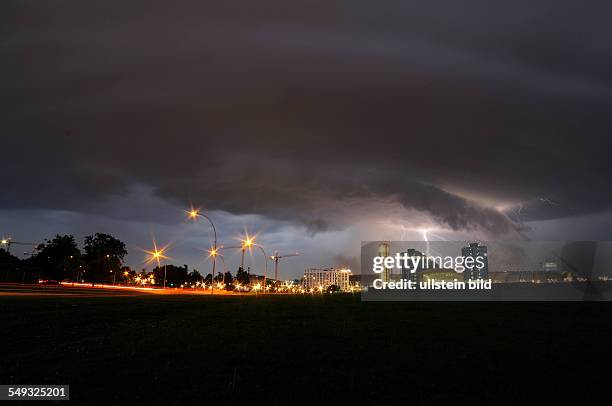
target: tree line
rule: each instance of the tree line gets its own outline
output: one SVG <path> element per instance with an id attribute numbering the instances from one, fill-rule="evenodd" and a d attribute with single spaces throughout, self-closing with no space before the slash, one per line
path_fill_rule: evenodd
<path id="1" fill-rule="evenodd" d="M 123 264 L 128 253 L 125 243 L 108 234 L 98 233 L 86 236 L 81 250 L 73 235 L 58 235 L 39 244 L 28 258 L 21 259 L 11 254 L 5 248 L 0 248 L 0 282 L 36 283 L 41 280 L 46 281 L 56 281 L 98 283 L 138 284 L 142 281 L 152 281 L 155 286 L 163 286 L 165 276 L 166 286 L 175 287 L 186 285 L 190 286 L 200 284 L 223 283 L 227 289 L 232 289 L 237 282 L 246 286 L 249 282 L 249 273 L 240 268 L 235 277 L 229 272 L 221 272 L 213 277 L 210 273 L 204 277 L 195 269 L 189 271 L 187 264 L 181 267 L 172 264 L 157 266 L 150 273 L 143 269 L 139 272 Z"/>

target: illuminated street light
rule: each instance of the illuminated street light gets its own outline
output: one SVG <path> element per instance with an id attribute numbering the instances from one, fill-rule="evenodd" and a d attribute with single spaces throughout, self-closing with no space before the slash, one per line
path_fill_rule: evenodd
<path id="1" fill-rule="evenodd" d="M 265 261 L 264 276 L 264 286 L 266 285 L 266 281 L 268 268 L 268 256 L 263 247 L 263 246 L 255 242 L 255 237 L 247 237 L 241 240 L 243 244 L 239 247 L 224 247 L 227 248 L 240 248 L 242 251 L 242 260 L 241 267 L 244 272 L 244 255 L 246 248 L 250 249 L 257 246 L 262 253 Z"/>
<path id="2" fill-rule="evenodd" d="M 37 250 L 37 245 L 39 245 L 35 243 L 23 242 L 14 241 L 11 237 L 4 237 L 0 240 L 0 244 L 5 245 L 5 249 L 9 254 L 10 252 L 12 244 L 13 245 L 21 245 L 30 246 L 34 249 L 32 250 Z M 27 255 L 34 255 L 33 251 L 31 254 L 27 252 Z"/>
<path id="3" fill-rule="evenodd" d="M 167 249 L 167 246 L 158 249 L 155 241 L 153 241 L 154 249 L 151 251 L 145 251 L 149 256 L 147 263 L 155 261 L 157 265 L 159 269 L 161 265 L 161 260 L 168 259 L 170 258 L 164 254 Z M 167 264 L 164 264 L 164 281 L 163 286 L 165 290 L 166 287 Z"/>
<path id="4" fill-rule="evenodd" d="M 212 269 L 212 277 L 214 282 L 214 278 L 216 269 L 217 244 L 217 235 L 216 228 L 213 222 L 210 217 L 205 214 L 201 213 L 199 209 L 192 207 L 187 213 L 190 219 L 195 220 L 199 217 L 205 218 L 210 224 L 213 230 L 214 237 L 212 251 L 215 253 L 212 256 L 213 260 Z M 214 286 L 211 282 L 212 289 L 211 290 L 211 295 L 214 294 Z"/>
<path id="5" fill-rule="evenodd" d="M 242 253 L 241 262 L 241 268 L 244 272 L 244 256 L 247 249 L 251 249 L 256 246 L 262 253 L 265 261 L 264 278 L 264 286 L 266 285 L 266 281 L 268 268 L 268 258 L 269 258 L 262 245 L 258 244 L 255 240 L 256 236 L 249 236 L 248 233 L 244 237 L 240 239 L 241 244 L 240 247 L 225 247 L 228 248 L 240 248 Z"/>
<path id="6" fill-rule="evenodd" d="M 244 258 L 246 249 L 250 250 L 255 243 L 255 237 L 250 237 L 247 232 L 244 238 L 240 240 L 241 242 L 241 249 L 242 253 L 241 262 L 241 267 L 244 272 Z"/>
<path id="7" fill-rule="evenodd" d="M 208 257 L 213 259 L 213 270 L 211 282 L 211 294 L 215 293 L 214 292 L 214 279 L 216 264 L 216 258 L 219 257 L 222 259 L 224 266 L 224 270 L 225 268 L 225 262 L 223 256 L 219 253 L 219 249 L 218 249 L 214 247 L 210 247 L 212 248 L 208 250 Z M 223 273 L 223 283 L 225 280 L 225 273 Z M 219 287 L 219 284 L 217 284 L 217 287 Z"/>

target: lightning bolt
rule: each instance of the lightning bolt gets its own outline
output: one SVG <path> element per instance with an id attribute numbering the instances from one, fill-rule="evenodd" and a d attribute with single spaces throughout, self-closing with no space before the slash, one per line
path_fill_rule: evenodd
<path id="1" fill-rule="evenodd" d="M 400 240 L 403 241 L 407 240 L 408 238 L 408 232 L 410 231 L 406 226 L 402 225 L 400 225 L 401 229 L 401 235 Z"/>
<path id="2" fill-rule="evenodd" d="M 549 199 L 545 197 L 539 197 L 535 199 L 537 200 L 546 203 L 553 206 L 560 206 L 560 204 Z"/>
<path id="3" fill-rule="evenodd" d="M 426 256 L 430 256 L 430 246 L 428 237 L 427 232 L 428 234 L 428 230 L 421 230 L 422 235 L 424 240 L 426 243 L 426 253 L 425 251 Z"/>

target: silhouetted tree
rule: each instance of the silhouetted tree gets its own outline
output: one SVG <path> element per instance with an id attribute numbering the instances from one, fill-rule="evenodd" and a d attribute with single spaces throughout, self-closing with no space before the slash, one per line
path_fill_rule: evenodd
<path id="1" fill-rule="evenodd" d="M 229 272 L 225 272 L 224 277 L 224 282 L 229 285 L 233 284 L 234 280 L 232 275 L 231 272 L 227 271 Z"/>
<path id="2" fill-rule="evenodd" d="M 238 283 L 245 286 L 249 284 L 250 280 L 249 274 L 247 272 L 246 273 L 242 267 L 239 267 L 237 271 L 235 280 Z"/>
<path id="3" fill-rule="evenodd" d="M 212 276 L 209 272 L 209 275 L 208 273 L 204 279 L 204 283 L 207 285 L 210 285 L 212 281 Z"/>
<path id="4" fill-rule="evenodd" d="M 177 287 L 186 282 L 188 273 L 188 269 L 187 265 L 180 267 L 174 265 L 168 264 L 170 265 L 164 265 L 154 268 L 152 272 L 157 286 L 164 286 L 164 273 L 166 276 L 166 287 Z"/>
<path id="5" fill-rule="evenodd" d="M 75 273 L 80 261 L 79 261 L 81 254 L 72 235 L 56 235 L 53 239 L 47 240 L 43 243 L 38 245 L 36 255 L 33 256 L 31 263 L 35 267 L 41 270 L 41 278 L 56 280 L 71 279 Z"/>
<path id="6" fill-rule="evenodd" d="M 86 237 L 84 246 L 85 254 L 85 259 L 87 263 L 87 269 L 84 275 L 85 279 L 93 283 L 98 282 L 107 282 L 113 280 L 113 273 L 119 271 L 123 260 L 127 254 L 126 246 L 123 242 L 107 234 L 97 233 L 95 235 Z"/>
<path id="7" fill-rule="evenodd" d="M 200 282 L 204 279 L 200 273 L 196 270 L 194 268 L 187 276 L 187 282 L 194 283 Z"/>
<path id="8" fill-rule="evenodd" d="M 18 281 L 22 277 L 21 272 L 23 272 L 23 267 L 20 267 L 20 260 L 16 257 L 11 254 L 4 249 L 0 248 L 0 270 L 4 273 L 0 274 L 4 282 L 12 281 L 13 282 Z"/>

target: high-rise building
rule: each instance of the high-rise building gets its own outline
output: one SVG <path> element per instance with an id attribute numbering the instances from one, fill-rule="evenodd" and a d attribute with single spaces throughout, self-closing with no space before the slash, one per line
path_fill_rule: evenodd
<path id="1" fill-rule="evenodd" d="M 409 259 L 406 267 L 402 267 L 401 274 L 402 279 L 408 280 L 413 282 L 418 283 L 421 278 L 420 277 L 423 270 L 423 262 L 419 260 L 417 268 L 413 272 L 412 265 L 413 262 Z M 408 258 L 417 257 L 424 257 L 423 253 L 415 249 L 411 248 L 406 251 Z"/>
<path id="2" fill-rule="evenodd" d="M 348 269 L 316 269 L 312 268 L 310 269 L 306 269 L 302 281 L 302 285 L 306 290 L 315 289 L 327 289 L 329 286 L 334 285 L 338 286 L 343 291 L 350 291 L 350 279 L 351 271 Z"/>
<path id="3" fill-rule="evenodd" d="M 466 267 L 463 273 L 465 280 L 484 279 L 489 279 L 488 268 L 488 256 L 487 247 L 476 242 L 477 243 L 470 243 L 468 247 L 462 248 L 462 256 L 464 259 L 464 265 L 467 258 L 471 258 L 470 262 L 474 265 L 470 268 Z M 480 263 L 484 263 L 484 266 L 478 267 Z M 479 261 L 476 260 L 480 257 Z"/>
<path id="4" fill-rule="evenodd" d="M 376 254 L 380 257 L 389 257 L 390 255 L 390 244 L 387 242 L 383 242 L 379 245 L 378 250 L 378 254 Z M 390 282 L 391 280 L 392 271 L 391 268 L 389 268 L 385 267 L 381 274 L 380 279 L 384 282 Z"/>
<path id="5" fill-rule="evenodd" d="M 558 271 L 558 264 L 556 260 L 547 260 L 541 263 L 541 270 L 545 272 L 554 272 Z"/>

